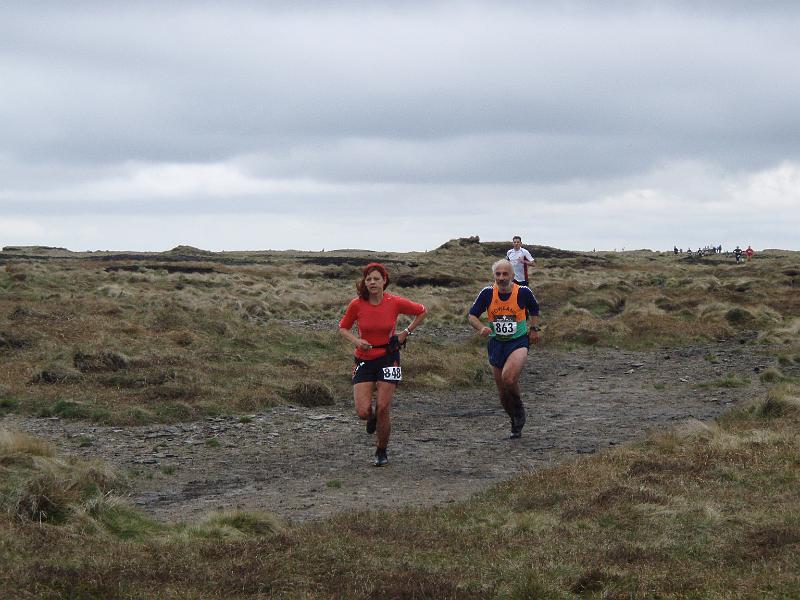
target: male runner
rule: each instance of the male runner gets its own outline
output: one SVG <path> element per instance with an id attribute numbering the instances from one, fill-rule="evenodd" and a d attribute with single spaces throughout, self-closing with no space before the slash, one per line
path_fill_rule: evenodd
<path id="1" fill-rule="evenodd" d="M 535 264 L 535 260 L 529 251 L 521 246 L 521 236 L 513 236 L 512 241 L 513 247 L 507 251 L 507 258 L 511 263 L 513 267 L 515 283 L 524 286 L 528 286 L 528 266 Z"/>
<path id="2" fill-rule="evenodd" d="M 512 280 L 513 270 L 510 261 L 501 259 L 492 266 L 494 285 L 483 288 L 476 299 L 468 314 L 469 324 L 483 337 L 488 337 L 487 353 L 499 394 L 501 404 L 511 419 L 511 439 L 519 438 L 526 419 L 519 383 L 520 374 L 525 364 L 530 344 L 539 341 L 539 305 L 532 291 L 527 286 L 520 286 Z M 489 325 L 484 324 L 479 318 L 485 311 L 488 315 Z"/>

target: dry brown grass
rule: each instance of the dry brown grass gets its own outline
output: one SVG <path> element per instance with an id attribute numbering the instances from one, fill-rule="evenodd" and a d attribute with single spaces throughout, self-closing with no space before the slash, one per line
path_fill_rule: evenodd
<path id="1" fill-rule="evenodd" d="M 114 500 L 94 493 L 92 502 L 73 496 L 62 500 L 67 508 L 60 519 L 37 521 L 0 511 L 0 552 L 5 560 L 0 579 L 2 597 L 161 598 L 460 598 L 598 597 L 607 598 L 788 598 L 800 595 L 797 554 L 800 549 L 800 500 L 797 461 L 800 451 L 800 391 L 794 383 L 773 387 L 767 397 L 728 414 L 717 423 L 690 422 L 680 429 L 517 478 L 468 501 L 443 508 L 345 514 L 324 523 L 290 526 L 268 514 L 222 513 L 193 526 L 156 524 Z M 19 476 L 32 481 L 42 472 L 37 446 L 19 435 L 4 433 L 0 443 L 0 466 L 8 469 L 8 453 L 32 453 L 29 460 L 11 461 Z M 61 476 L 65 482 L 87 479 L 64 468 Z M 74 461 L 70 468 L 84 474 L 91 468 Z M 98 486 L 109 490 L 108 483 L 95 475 Z"/>
<path id="2" fill-rule="evenodd" d="M 781 368 L 767 397 L 712 424 L 700 423 L 514 480 L 470 501 L 432 510 L 348 514 L 324 523 L 292 528 L 269 515 L 223 514 L 191 527 L 154 523 L 116 498 L 125 483 L 100 465 L 63 459 L 42 442 L 20 434 L 0 431 L 0 596 L 28 598 L 380 598 L 577 598 L 787 598 L 800 596 L 797 557 L 800 547 L 800 482 L 798 478 L 800 395 L 792 377 L 800 365 L 798 253 L 765 254 L 742 266 L 720 257 L 696 263 L 667 254 L 644 253 L 574 255 L 543 248 L 531 281 L 543 308 L 545 344 L 678 345 L 757 332 L 761 344 L 777 344 Z M 350 350 L 334 331 L 361 264 L 374 258 L 384 261 L 396 277 L 392 290 L 427 304 L 431 316 L 404 354 L 408 387 L 491 385 L 480 340 L 470 337 L 464 315 L 505 245 L 456 240 L 434 253 L 394 255 L 347 251 L 332 253 L 200 253 L 187 249 L 136 259 L 35 250 L 25 259 L 6 260 L 0 277 L 0 409 L 119 422 L 172 421 L 217 411 L 252 411 L 275 402 L 286 402 L 300 381 L 325 385 L 336 401 L 349 401 Z M 316 382 L 308 373 L 326 373 Z"/>
<path id="3" fill-rule="evenodd" d="M 55 453 L 54 447 L 46 441 L 21 432 L 13 431 L 6 429 L 0 429 L 0 456 L 4 460 L 8 460 L 9 456 L 24 455 L 46 457 L 52 457 Z"/>
<path id="4" fill-rule="evenodd" d="M 187 248 L 172 252 L 134 257 L 109 253 L 79 254 L 56 250 L 30 250 L 27 259 L 6 259 L 0 278 L 0 412 L 12 410 L 121 423 L 163 421 L 258 408 L 289 400 L 293 386 L 306 380 L 329 388 L 336 403 L 349 401 L 350 350 L 335 333 L 337 323 L 353 294 L 360 267 L 369 260 L 382 260 L 389 268 L 393 282 L 389 290 L 425 304 L 430 314 L 404 355 L 408 385 L 423 388 L 444 388 L 455 385 L 488 385 L 481 345 L 472 341 L 465 315 L 479 290 L 491 281 L 490 266 L 505 244 L 455 240 L 429 253 L 385 254 L 357 251 L 315 252 L 208 253 Z M 667 254 L 642 252 L 578 254 L 539 247 L 537 266 L 531 274 L 532 286 L 542 306 L 543 345 L 612 345 L 622 347 L 676 345 L 728 338 L 755 330 L 763 343 L 783 345 L 789 362 L 797 342 L 800 307 L 795 282 L 800 263 L 797 252 L 762 255 L 743 266 L 721 256 L 698 262 Z"/>

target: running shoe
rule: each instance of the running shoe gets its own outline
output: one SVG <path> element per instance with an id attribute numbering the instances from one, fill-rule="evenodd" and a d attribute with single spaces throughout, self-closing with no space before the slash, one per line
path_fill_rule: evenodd
<path id="1" fill-rule="evenodd" d="M 377 424 L 377 417 L 374 411 L 372 411 L 366 422 L 366 432 L 369 434 L 374 434 L 376 430 Z"/>
<path id="2" fill-rule="evenodd" d="M 517 439 L 521 437 L 521 433 L 526 421 L 526 415 L 524 406 L 521 404 L 514 408 L 514 415 L 512 418 L 511 439 Z"/>
<path id="3" fill-rule="evenodd" d="M 388 458 L 386 449 L 378 448 L 376 451 L 374 465 L 378 467 L 386 466 L 388 463 Z"/>

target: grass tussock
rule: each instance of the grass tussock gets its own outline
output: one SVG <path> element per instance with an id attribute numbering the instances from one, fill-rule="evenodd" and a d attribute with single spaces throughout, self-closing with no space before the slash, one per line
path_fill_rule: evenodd
<path id="1" fill-rule="evenodd" d="M 288 400 L 294 404 L 311 407 L 316 406 L 325 406 L 334 404 L 334 398 L 327 386 L 317 383 L 299 382 L 289 391 Z"/>
<path id="2" fill-rule="evenodd" d="M 800 345 L 800 318 L 794 318 L 790 320 L 786 320 L 779 326 L 760 332 L 760 339 L 765 343 L 788 346 L 786 347 Z"/>
<path id="3" fill-rule="evenodd" d="M 124 481 L 101 463 L 78 462 L 57 457 L 49 446 L 37 439 L 22 433 L 2 429 L 0 433 L 0 511 L 17 518 L 37 522 L 61 523 L 77 512 L 98 514 L 99 501 L 114 490 L 124 489 Z"/>
<path id="4" fill-rule="evenodd" d="M 286 531 L 286 525 L 274 515 L 269 513 L 258 512 L 230 511 L 207 516 L 202 522 L 180 528 L 179 531 L 188 537 L 223 540 L 228 539 L 244 539 L 256 537 L 272 537 L 282 534 Z"/>
<path id="5" fill-rule="evenodd" d="M 628 332 L 620 322 L 603 320 L 588 310 L 569 306 L 560 313 L 559 318 L 548 322 L 546 334 L 543 338 L 542 343 L 556 345 L 567 344 L 596 345 L 604 341 L 608 343 L 612 338 L 625 336 Z"/>
<path id="6" fill-rule="evenodd" d="M 785 384 L 772 387 L 767 393 L 766 398 L 756 403 L 751 409 L 754 415 L 764 418 L 778 418 L 790 415 L 797 415 L 800 411 L 800 392 L 795 385 L 789 384 Z"/>

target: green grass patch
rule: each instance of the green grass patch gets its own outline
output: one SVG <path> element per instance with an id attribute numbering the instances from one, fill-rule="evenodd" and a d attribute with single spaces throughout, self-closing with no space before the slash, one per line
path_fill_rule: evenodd
<path id="1" fill-rule="evenodd" d="M 4 415 L 4 414 L 16 412 L 20 406 L 20 401 L 15 397 L 8 396 L 0 398 L 0 416 Z"/>
<path id="2" fill-rule="evenodd" d="M 140 511 L 128 506 L 120 504 L 113 504 L 97 512 L 96 520 L 104 529 L 120 540 L 132 540 L 149 538 L 156 534 L 166 531 L 167 527 L 158 523 Z"/>
<path id="3" fill-rule="evenodd" d="M 159 420 L 167 422 L 181 421 L 188 420 L 196 416 L 196 411 L 192 406 L 184 402 L 166 402 L 153 405 L 153 412 Z"/>
<path id="4" fill-rule="evenodd" d="M 733 375 L 729 375 L 725 377 L 708 382 L 698 383 L 695 387 L 704 388 L 734 388 L 743 387 L 750 384 L 750 379 L 743 376 Z"/>
<path id="5" fill-rule="evenodd" d="M 57 417 L 66 419 L 85 420 L 97 422 L 106 422 L 110 419 L 111 413 L 107 408 L 90 403 L 77 401 L 69 399 L 60 398 L 52 402 L 42 399 L 33 401 L 37 407 L 36 414 L 41 417 Z"/>
<path id="6" fill-rule="evenodd" d="M 93 439 L 85 436 L 80 436 L 73 441 L 81 448 L 89 447 L 93 446 Z"/>

